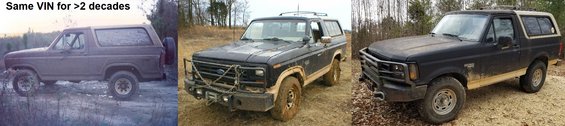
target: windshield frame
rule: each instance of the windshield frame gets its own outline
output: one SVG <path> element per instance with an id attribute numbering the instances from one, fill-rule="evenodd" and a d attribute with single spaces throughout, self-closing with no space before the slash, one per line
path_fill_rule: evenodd
<path id="1" fill-rule="evenodd" d="M 250 29 L 251 24 L 256 23 L 254 22 L 265 21 L 297 21 L 304 22 L 305 24 L 305 31 L 304 37 L 311 37 L 311 30 L 310 21 L 306 19 L 294 19 L 290 18 L 286 19 L 286 18 L 284 19 L 259 19 L 253 20 L 249 23 L 245 29 L 244 33 L 241 35 L 239 40 L 243 40 L 244 37 L 248 34 L 248 30 Z M 256 39 L 248 38 L 251 40 L 264 40 L 262 39 Z M 289 41 L 292 42 L 298 42 L 296 41 Z M 286 41 L 288 40 L 283 40 Z"/>
<path id="2" fill-rule="evenodd" d="M 437 27 L 441 22 L 446 16 L 457 15 L 470 15 L 485 16 L 485 20 L 486 19 L 480 30 L 481 31 L 477 39 L 476 40 L 468 38 L 456 37 L 458 38 L 453 37 L 451 38 L 459 39 L 462 41 L 479 42 L 483 42 L 483 40 L 486 34 L 488 34 L 486 30 L 488 30 L 490 23 L 492 20 L 493 15 L 489 14 L 481 13 L 454 13 L 452 14 L 448 14 L 443 16 L 439 22 L 437 23 L 436 24 L 430 33 L 433 34 L 443 36 L 444 36 L 446 35 L 438 34 L 436 31 Z M 450 36 L 446 36 L 447 37 L 452 37 Z"/>

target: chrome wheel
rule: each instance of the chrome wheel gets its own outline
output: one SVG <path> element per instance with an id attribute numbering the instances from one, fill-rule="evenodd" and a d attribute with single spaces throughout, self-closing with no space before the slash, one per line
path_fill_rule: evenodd
<path id="1" fill-rule="evenodd" d="M 122 95 L 126 95 L 130 93 L 132 89 L 132 85 L 133 86 L 131 81 L 125 78 L 121 78 L 119 79 L 114 82 L 115 84 L 115 90 L 118 94 Z"/>
<path id="2" fill-rule="evenodd" d="M 295 91 L 294 93 L 293 89 L 291 89 L 288 91 L 287 102 L 287 109 L 291 109 L 294 105 L 295 95 Z"/>
<path id="3" fill-rule="evenodd" d="M 457 101 L 457 97 L 454 91 L 450 89 L 442 89 L 434 95 L 433 100 L 433 108 L 434 112 L 440 115 L 445 115 L 449 113 L 455 108 Z"/>
<path id="4" fill-rule="evenodd" d="M 536 69 L 533 74 L 532 80 L 532 84 L 534 87 L 538 87 L 541 83 L 541 82 L 543 75 L 542 76 L 543 72 L 542 69 Z"/>

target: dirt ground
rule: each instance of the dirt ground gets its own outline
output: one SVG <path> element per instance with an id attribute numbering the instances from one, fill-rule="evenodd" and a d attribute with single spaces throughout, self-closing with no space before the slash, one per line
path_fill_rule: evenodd
<path id="1" fill-rule="evenodd" d="M 565 91 L 565 64 L 558 66 L 549 66 L 548 75 L 542 88 L 539 92 L 531 94 L 523 92 L 520 88 L 518 79 L 509 80 L 496 84 L 480 88 L 473 90 L 467 91 L 467 99 L 465 105 L 455 120 L 442 125 L 565 125 Z M 413 105 L 409 103 L 388 103 L 376 101 L 365 87 L 357 81 L 353 85 L 353 125 L 431 125 L 422 121 Z M 354 78 L 359 77 L 360 68 L 358 61 L 354 61 Z"/>
<path id="2" fill-rule="evenodd" d="M 349 59 L 341 64 L 342 70 L 340 84 L 330 87 L 322 85 L 320 79 L 314 82 L 303 89 L 303 97 L 299 112 L 295 118 L 287 122 L 283 122 L 273 119 L 269 112 L 260 112 L 238 111 L 232 112 L 222 105 L 215 104 L 207 106 L 205 101 L 197 100 L 185 91 L 183 83 L 179 83 L 179 125 L 350 125 L 351 123 L 351 80 L 351 60 Z M 243 30 L 239 30 L 235 31 L 231 30 L 212 28 L 200 28 L 197 30 L 192 30 L 200 32 L 187 34 L 186 30 L 181 30 L 179 46 L 179 59 L 186 58 L 190 58 L 191 54 L 196 51 L 228 43 L 237 38 L 242 34 Z M 184 70 L 179 62 L 179 80 L 183 80 Z"/>
<path id="3" fill-rule="evenodd" d="M 122 125 L 126 126 L 135 125 L 177 125 L 178 116 L 177 87 L 175 78 L 161 81 L 141 82 L 138 94 L 128 101 L 118 101 L 112 98 L 107 91 L 107 82 L 99 81 L 83 81 L 76 83 L 65 81 L 58 81 L 55 85 L 49 86 L 41 84 L 37 93 L 34 97 L 22 97 L 16 94 L 11 84 L 2 83 L 3 78 L 0 78 L 0 117 L 0 125 L 35 125 L 39 124 L 46 125 Z"/>

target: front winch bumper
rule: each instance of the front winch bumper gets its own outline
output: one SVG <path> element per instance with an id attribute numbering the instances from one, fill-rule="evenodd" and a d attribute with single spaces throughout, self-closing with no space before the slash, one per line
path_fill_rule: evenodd
<path id="1" fill-rule="evenodd" d="M 202 100 L 206 100 L 207 104 L 218 103 L 225 106 L 229 108 L 233 111 L 237 110 L 258 111 L 264 112 L 269 110 L 274 107 L 274 94 L 266 93 L 265 90 L 258 92 L 254 92 L 242 90 L 242 84 L 247 84 L 251 85 L 254 83 L 248 83 L 240 81 L 240 76 L 230 77 L 234 79 L 234 84 L 218 83 L 214 81 L 207 80 L 203 80 L 202 77 L 197 77 L 200 79 L 195 79 L 194 76 L 188 76 L 194 74 L 198 75 L 199 70 L 189 71 L 186 68 L 187 62 L 194 62 L 189 60 L 184 59 L 185 75 L 187 75 L 187 79 L 184 80 L 186 91 L 197 99 Z M 264 68 L 250 67 L 242 67 L 238 66 L 233 69 L 262 69 Z M 218 80 L 225 76 L 221 76 L 214 80 Z M 208 63 L 206 62 L 198 61 L 198 63 Z M 194 68 L 194 64 L 192 64 L 193 70 Z"/>

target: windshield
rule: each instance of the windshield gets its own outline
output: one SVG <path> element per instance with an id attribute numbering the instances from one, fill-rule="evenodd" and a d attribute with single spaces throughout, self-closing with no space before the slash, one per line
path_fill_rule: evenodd
<path id="1" fill-rule="evenodd" d="M 253 21 L 249 26 L 241 39 L 244 40 L 254 40 L 258 39 L 267 40 L 273 40 L 278 41 L 276 40 L 293 41 L 301 41 L 306 35 L 306 25 L 305 21 L 299 20 L 262 20 L 260 21 Z"/>
<path id="2" fill-rule="evenodd" d="M 441 20 L 432 31 L 432 34 L 443 35 L 457 38 L 461 40 L 474 41 L 479 41 L 483 30 L 486 25 L 488 20 L 488 16 L 486 15 L 461 14 L 456 14 L 454 15 L 447 15 L 441 19 Z"/>

